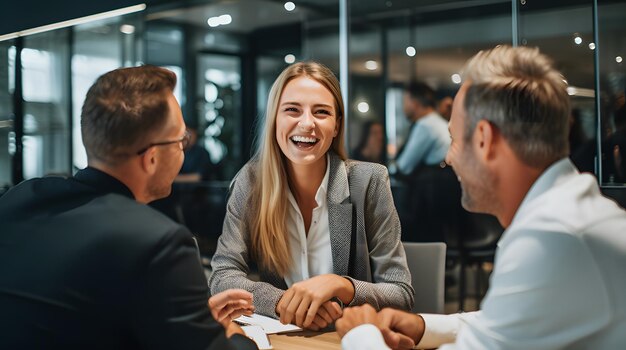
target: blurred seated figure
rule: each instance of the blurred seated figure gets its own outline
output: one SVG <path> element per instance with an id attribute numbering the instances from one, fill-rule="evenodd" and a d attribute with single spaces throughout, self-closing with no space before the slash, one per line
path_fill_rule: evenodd
<path id="1" fill-rule="evenodd" d="M 420 166 L 428 166 L 439 165 L 443 160 L 450 144 L 450 138 L 448 132 L 448 123 L 436 110 L 434 91 L 427 84 L 420 82 L 411 82 L 405 89 L 403 104 L 405 116 L 411 123 L 410 132 L 395 161 L 398 173 L 405 176 L 410 176 L 416 172 Z"/>
<path id="2" fill-rule="evenodd" d="M 439 100 L 437 104 L 437 111 L 445 120 L 449 121 L 451 117 L 452 106 L 453 102 L 453 98 L 450 96 L 445 96 L 440 99 Z"/>
<path id="3" fill-rule="evenodd" d="M 605 181 L 611 183 L 626 183 L 626 104 L 621 104 L 614 113 L 614 118 L 615 132 L 608 137 L 606 142 L 607 146 L 604 151 L 607 155 L 605 159 L 607 160 L 605 173 L 606 173 Z"/>
<path id="4" fill-rule="evenodd" d="M 212 163 L 209 152 L 198 143 L 198 130 L 193 127 L 188 127 L 188 131 L 190 136 L 190 143 L 189 147 L 185 152 L 185 158 L 179 174 L 174 181 L 178 182 L 194 182 L 205 181 L 215 177 L 216 166 Z"/>
<path id="5" fill-rule="evenodd" d="M 581 117 L 581 110 L 577 108 L 573 108 L 570 113 L 569 120 L 570 129 L 569 134 L 569 138 L 570 158 L 576 167 L 582 172 L 594 174 L 595 172 L 595 164 L 597 153 L 597 140 L 595 137 L 588 139 L 585 135 L 582 124 Z"/>
<path id="6" fill-rule="evenodd" d="M 370 121 L 363 125 L 360 142 L 353 152 L 353 159 L 363 161 L 378 163 L 384 163 L 384 133 L 383 126 L 380 122 Z"/>
<path id="7" fill-rule="evenodd" d="M 403 183 L 406 189 L 402 195 L 395 198 L 401 220 L 403 240 L 408 241 L 443 241 L 443 234 L 440 230 L 435 228 L 444 215 L 449 215 L 449 210 L 439 211 L 435 207 L 455 206 L 460 207 L 458 201 L 460 190 L 451 169 L 445 167 L 444 158 L 450 143 L 450 139 L 448 131 L 448 123 L 436 110 L 435 92 L 426 84 L 422 82 L 412 82 L 405 87 L 404 100 L 404 112 L 411 125 L 410 132 L 395 161 L 389 168 L 396 168 L 395 177 Z"/>

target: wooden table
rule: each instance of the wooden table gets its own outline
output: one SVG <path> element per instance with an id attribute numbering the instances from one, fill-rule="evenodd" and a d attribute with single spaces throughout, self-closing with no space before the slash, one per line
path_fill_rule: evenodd
<path id="1" fill-rule="evenodd" d="M 273 334 L 268 336 L 271 344 L 275 350 L 339 350 L 341 349 L 341 340 L 339 336 L 336 332 L 325 332 L 301 331 L 303 332 L 298 332 L 279 334 Z"/>

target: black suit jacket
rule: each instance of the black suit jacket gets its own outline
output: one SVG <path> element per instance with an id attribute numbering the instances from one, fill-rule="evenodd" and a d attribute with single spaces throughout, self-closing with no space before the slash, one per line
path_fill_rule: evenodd
<path id="1" fill-rule="evenodd" d="M 135 201 L 129 189 L 116 179 L 96 169 L 86 168 L 72 178 L 49 177 L 26 181 L 8 191 L 0 200 L 0 349 L 207 349 L 226 349 L 250 346 L 250 341 L 240 336 L 226 341 L 223 328 L 213 319 L 207 306 L 208 289 L 195 244 L 189 231 L 156 211 Z"/>

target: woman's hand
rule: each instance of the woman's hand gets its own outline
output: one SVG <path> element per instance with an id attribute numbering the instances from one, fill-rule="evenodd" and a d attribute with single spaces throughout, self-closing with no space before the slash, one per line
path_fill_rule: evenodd
<path id="1" fill-rule="evenodd" d="M 331 301 L 327 301 L 321 305 L 312 323 L 308 328 L 315 331 L 318 331 L 327 327 L 342 316 L 343 312 L 341 308 L 337 302 Z"/>
<path id="2" fill-rule="evenodd" d="M 310 328 L 312 324 L 318 324 L 314 320 L 319 322 L 331 319 L 334 321 L 335 312 L 329 312 L 328 308 L 324 308 L 319 317 L 316 319 L 321 306 L 332 298 L 337 296 L 344 304 L 348 304 L 354 296 L 354 287 L 351 281 L 343 277 L 333 274 L 324 274 L 293 284 L 285 293 L 280 300 L 276 308 L 276 312 L 280 315 L 280 320 L 283 324 L 294 323 L 299 327 Z"/>
<path id="3" fill-rule="evenodd" d="M 215 320 L 222 324 L 227 330 L 230 325 L 232 320 L 242 315 L 250 315 L 254 312 L 253 295 L 245 290 L 239 289 L 230 289 L 212 296 L 208 301 L 208 305 Z"/>

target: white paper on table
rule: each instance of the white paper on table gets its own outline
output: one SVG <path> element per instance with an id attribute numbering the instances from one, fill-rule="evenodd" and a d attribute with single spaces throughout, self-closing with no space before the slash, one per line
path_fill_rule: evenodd
<path id="1" fill-rule="evenodd" d="M 292 324 L 283 324 L 278 320 L 265 316 L 254 313 L 252 316 L 243 315 L 233 320 L 243 325 L 253 325 L 260 326 L 264 330 L 266 334 L 273 334 L 291 332 L 302 331 L 302 328 Z"/>
<path id="2" fill-rule="evenodd" d="M 242 326 L 243 331 L 245 332 L 246 336 L 253 340 L 256 343 L 259 350 L 273 349 L 265 332 L 264 333 L 264 329 L 259 326 Z"/>

